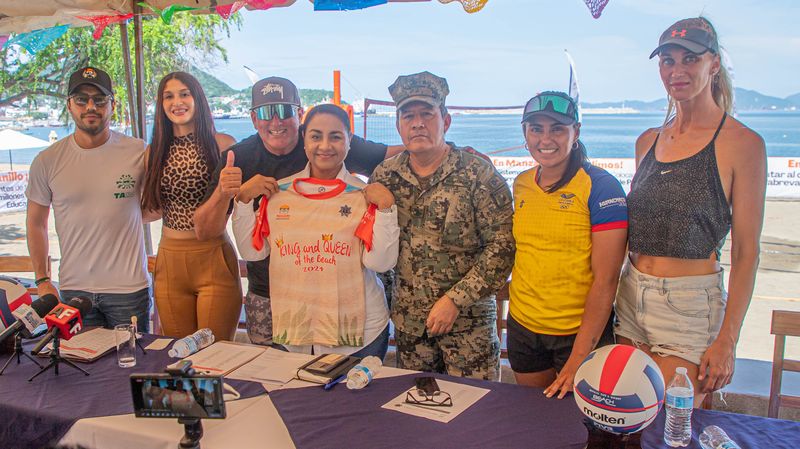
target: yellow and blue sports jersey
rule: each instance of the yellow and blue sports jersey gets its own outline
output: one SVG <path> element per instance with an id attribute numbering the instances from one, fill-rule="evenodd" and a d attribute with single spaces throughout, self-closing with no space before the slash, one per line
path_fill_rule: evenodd
<path id="1" fill-rule="evenodd" d="M 521 173 L 514 182 L 514 206 L 513 232 L 517 248 L 510 289 L 510 312 L 515 320 L 531 331 L 551 335 L 569 335 L 577 333 L 581 323 L 586 297 L 593 281 L 591 266 L 592 233 L 613 229 L 627 228 L 628 220 L 625 194 L 618 180 L 606 171 L 587 162 L 578 171 L 570 182 L 555 192 L 547 193 L 536 182 L 537 167 Z"/>

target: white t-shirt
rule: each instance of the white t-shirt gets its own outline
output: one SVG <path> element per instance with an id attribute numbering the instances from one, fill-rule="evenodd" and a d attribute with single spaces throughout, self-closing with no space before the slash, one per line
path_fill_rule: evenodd
<path id="1" fill-rule="evenodd" d="M 72 134 L 58 141 L 38 154 L 32 163 L 26 195 L 29 200 L 44 206 L 52 206 L 61 253 L 59 276 L 59 287 L 63 290 L 81 290 L 97 293 L 131 293 L 149 286 L 140 204 L 144 172 L 144 141 L 112 131 L 108 142 L 96 148 L 84 149 L 78 146 Z"/>

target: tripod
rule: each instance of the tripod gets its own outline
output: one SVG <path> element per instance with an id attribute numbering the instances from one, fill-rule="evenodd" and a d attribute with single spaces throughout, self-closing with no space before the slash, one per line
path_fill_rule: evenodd
<path id="1" fill-rule="evenodd" d="M 90 373 L 79 367 L 72 362 L 60 356 L 60 338 L 57 332 L 53 340 L 53 348 L 50 352 L 50 363 L 29 379 L 28 380 L 29 382 L 51 368 L 54 368 L 55 375 L 59 375 L 58 369 L 59 363 L 63 362 L 69 366 L 82 372 L 83 372 L 87 377 Z"/>
<path id="2" fill-rule="evenodd" d="M 200 440 L 203 435 L 202 421 L 198 418 L 179 418 L 178 420 L 179 424 L 184 424 L 185 429 L 185 433 L 179 444 L 179 449 L 200 449 Z"/>
<path id="3" fill-rule="evenodd" d="M 0 370 L 0 375 L 2 375 L 11 362 L 16 356 L 18 366 L 21 362 L 20 356 L 23 355 L 40 367 L 40 369 L 43 368 L 41 364 L 28 354 L 23 351 L 22 344 L 22 338 L 20 332 L 16 332 L 14 336 L 14 351 L 11 355 L 7 361 Z"/>

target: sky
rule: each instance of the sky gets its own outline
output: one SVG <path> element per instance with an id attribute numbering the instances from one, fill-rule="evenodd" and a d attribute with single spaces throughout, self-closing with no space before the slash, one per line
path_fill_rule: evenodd
<path id="1" fill-rule="evenodd" d="M 451 91 L 448 105 L 490 106 L 521 105 L 538 91 L 568 89 L 569 67 L 563 51 L 567 48 L 576 63 L 582 102 L 652 100 L 666 96 L 658 74 L 656 59 L 647 60 L 661 33 L 676 20 L 701 14 L 712 21 L 733 63 L 736 86 L 783 98 L 800 92 L 800 26 L 800 2 L 796 0 L 610 0 L 601 17 L 594 20 L 582 0 L 490 0 L 481 11 L 468 15 L 457 2 L 391 3 L 358 11 L 340 12 L 315 12 L 308 0 L 298 0 L 292 6 L 261 11 L 243 11 L 243 27 L 219 38 L 228 52 L 229 64 L 219 63 L 209 71 L 233 87 L 240 89 L 251 85 L 241 66 L 247 65 L 260 76 L 284 76 L 302 88 L 332 88 L 332 70 L 341 69 L 343 97 L 347 102 L 360 98 L 390 99 L 386 88 L 400 75 L 427 70 L 447 79 Z"/>

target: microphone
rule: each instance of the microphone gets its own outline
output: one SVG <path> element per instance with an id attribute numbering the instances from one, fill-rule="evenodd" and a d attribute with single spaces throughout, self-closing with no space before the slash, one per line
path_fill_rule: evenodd
<path id="1" fill-rule="evenodd" d="M 32 301 L 30 305 L 22 304 L 12 311 L 12 314 L 17 320 L 0 333 L 0 342 L 1 342 L 18 331 L 22 332 L 23 337 L 30 338 L 35 329 L 45 322 L 41 319 L 58 305 L 59 301 L 57 297 L 51 294 L 47 294 L 34 301 Z"/>
<path id="2" fill-rule="evenodd" d="M 82 329 L 82 316 L 88 314 L 92 308 L 91 300 L 80 297 L 75 297 L 65 304 L 63 303 L 59 304 L 48 313 L 44 318 L 49 330 L 31 351 L 32 354 L 36 355 L 52 340 L 57 336 L 65 340 L 69 340 L 72 336 L 77 334 Z"/>
<path id="3" fill-rule="evenodd" d="M 32 299 L 26 288 L 17 280 L 13 278 L 5 276 L 0 276 L 0 332 L 13 324 L 16 320 L 12 313 L 16 309 L 23 305 L 31 305 Z"/>

